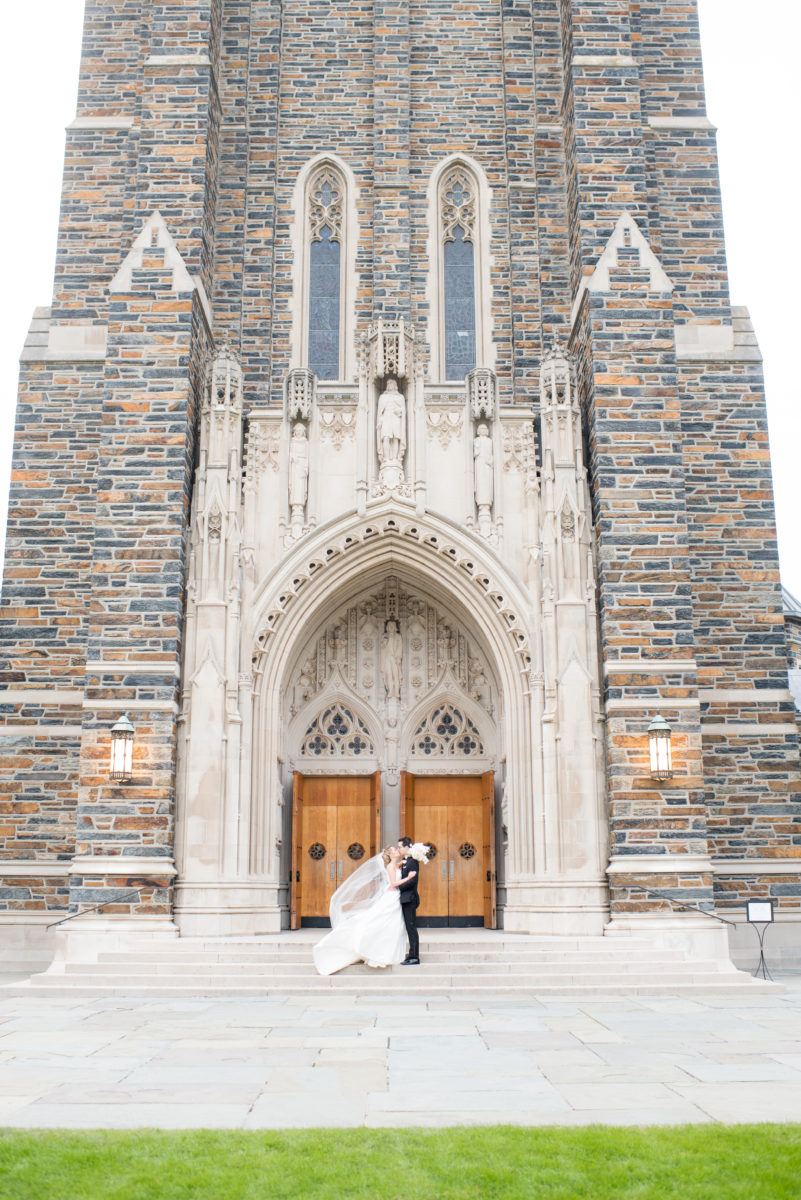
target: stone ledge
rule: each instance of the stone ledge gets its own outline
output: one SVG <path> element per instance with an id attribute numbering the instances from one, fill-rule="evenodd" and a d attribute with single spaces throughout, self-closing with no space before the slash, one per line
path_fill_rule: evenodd
<path id="1" fill-rule="evenodd" d="M 752 703 L 756 702 L 773 703 L 780 701 L 787 701 L 792 698 L 788 689 L 779 688 L 771 689 L 743 688 L 723 688 L 719 689 L 711 688 L 699 688 L 698 694 L 701 701 L 712 703 L 743 702 Z"/>
<path id="2" fill-rule="evenodd" d="M 70 870 L 70 861 L 59 862 L 32 860 L 0 860 L 0 878 L 5 877 L 68 877 Z"/>
<path id="3" fill-rule="evenodd" d="M 65 127 L 67 131 L 91 130 L 104 131 L 129 130 L 136 126 L 136 120 L 133 116 L 116 115 L 104 117 L 95 116 L 91 117 L 77 117 Z"/>
<path id="4" fill-rule="evenodd" d="M 637 59 L 629 55 L 609 54 L 581 54 L 573 56 L 570 66 L 592 67 L 638 67 Z"/>
<path id="5" fill-rule="evenodd" d="M 729 860 L 717 859 L 713 861 L 712 871 L 716 875 L 735 875 L 739 876 L 758 875 L 777 875 L 792 874 L 801 875 L 801 858 L 792 859 L 784 858 L 775 859 L 735 859 Z"/>
<path id="6" fill-rule="evenodd" d="M 96 855 L 98 856 L 76 856 L 68 866 L 67 873 L 71 875 L 88 876 L 100 875 L 104 876 L 117 875 L 128 877 L 149 874 L 174 877 L 179 873 L 171 857 Z"/>
<path id="7" fill-rule="evenodd" d="M 706 116 L 691 117 L 685 116 L 663 116 L 648 118 L 648 128 L 657 131 L 682 131 L 705 132 L 716 132 L 717 128 Z"/>
<path id="8" fill-rule="evenodd" d="M 31 737 L 72 737 L 81 738 L 83 730 L 81 725 L 51 725 L 36 723 L 22 723 L 14 725 L 0 725 L 0 738 Z"/>
<path id="9" fill-rule="evenodd" d="M 203 67 L 211 67 L 211 60 L 205 52 L 194 54 L 150 54 L 146 60 L 144 66 L 180 66 L 185 65 Z"/>
<path id="10" fill-rule="evenodd" d="M 694 855 L 679 855 L 667 853 L 662 855 L 632 855 L 612 857 L 606 871 L 607 875 L 662 874 L 710 874 L 713 870 L 712 860 L 708 856 Z"/>

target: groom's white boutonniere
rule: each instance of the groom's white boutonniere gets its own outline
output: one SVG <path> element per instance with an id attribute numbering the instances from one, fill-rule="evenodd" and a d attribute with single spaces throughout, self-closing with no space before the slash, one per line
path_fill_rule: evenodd
<path id="1" fill-rule="evenodd" d="M 407 855 L 422 864 L 427 864 L 429 860 L 430 846 L 420 842 L 416 842 L 407 850 Z"/>

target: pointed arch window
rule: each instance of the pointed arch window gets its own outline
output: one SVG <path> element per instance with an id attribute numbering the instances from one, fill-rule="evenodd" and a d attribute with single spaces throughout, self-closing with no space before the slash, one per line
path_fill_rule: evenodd
<path id="1" fill-rule="evenodd" d="M 307 190 L 308 280 L 307 366 L 321 380 L 335 380 L 343 377 L 342 351 L 344 260 L 343 248 L 345 200 L 345 183 L 339 171 L 328 162 L 312 173 Z"/>
<path id="2" fill-rule="evenodd" d="M 443 359 L 446 380 L 462 379 L 477 365 L 476 350 L 476 263 L 477 185 L 472 173 L 462 164 L 456 164 L 444 173 L 439 186 L 439 206 L 441 255 L 441 319 Z"/>

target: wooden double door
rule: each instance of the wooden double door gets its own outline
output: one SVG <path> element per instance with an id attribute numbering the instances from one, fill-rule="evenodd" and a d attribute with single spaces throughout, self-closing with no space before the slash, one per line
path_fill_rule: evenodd
<path id="1" fill-rule="evenodd" d="M 428 864 L 421 867 L 419 890 L 421 902 L 418 912 L 418 924 L 424 926 L 482 926 L 495 929 L 496 921 L 494 778 L 492 771 L 479 776 L 417 776 L 403 772 L 401 779 L 401 827 L 404 834 L 432 846 L 433 856 Z"/>
<path id="2" fill-rule="evenodd" d="M 329 902 L 334 891 L 355 869 L 380 850 L 380 772 L 365 776 L 304 776 L 296 771 L 293 781 L 291 904 L 291 929 L 297 929 L 302 925 L 327 927 L 329 923 Z"/>

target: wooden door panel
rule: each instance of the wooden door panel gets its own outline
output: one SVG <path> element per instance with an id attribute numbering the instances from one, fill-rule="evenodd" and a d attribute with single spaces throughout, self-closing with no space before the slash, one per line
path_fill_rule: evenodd
<path id="1" fill-rule="evenodd" d="M 483 885 L 484 867 L 482 809 L 480 804 L 452 805 L 448 807 L 449 885 L 449 913 L 452 918 L 481 918 L 483 924 Z"/>
<path id="2" fill-rule="evenodd" d="M 487 871 L 493 872 L 492 843 L 488 835 L 485 797 L 491 773 L 481 776 L 405 776 L 403 789 L 405 823 L 404 828 L 414 840 L 434 843 L 438 854 L 421 873 L 421 905 L 417 915 L 434 923 L 467 924 L 486 924 L 485 895 Z M 462 857 L 460 848 L 468 844 L 473 852 Z"/>
<path id="3" fill-rule="evenodd" d="M 339 805 L 336 810 L 337 827 L 336 842 L 336 886 L 340 885 L 354 870 L 365 862 L 370 855 L 372 812 L 368 805 Z M 352 846 L 356 855 L 361 847 L 360 857 L 352 858 L 348 852 Z"/>
<path id="4" fill-rule="evenodd" d="M 381 774 L 378 770 L 370 777 L 371 785 L 370 789 L 371 827 L 371 835 L 369 853 L 371 857 L 378 853 L 382 849 L 381 834 Z"/>
<path id="5" fill-rule="evenodd" d="M 291 928 L 297 928 L 306 920 L 316 924 L 328 919 L 330 899 L 337 886 L 378 849 L 377 842 L 380 831 L 380 773 L 368 776 L 303 776 L 296 772 L 293 783 L 292 892 Z M 348 848 L 357 844 L 362 847 L 361 857 L 353 858 L 348 855 Z M 309 852 L 313 846 L 316 852 L 314 858 Z"/>
<path id="6" fill-rule="evenodd" d="M 482 777 L 482 813 L 484 856 L 484 927 L 495 929 L 497 924 L 496 903 L 495 825 L 494 780 L 494 772 L 487 772 Z"/>
<path id="7" fill-rule="evenodd" d="M 302 794 L 303 776 L 296 771 L 293 775 L 293 790 L 291 875 L 290 876 L 290 929 L 299 929 L 301 924 L 302 904 L 302 883 L 301 868 L 303 864 L 302 859 Z"/>
<path id="8" fill-rule="evenodd" d="M 335 888 L 337 840 L 337 807 L 320 803 L 307 804 L 305 793 L 302 820 L 301 870 L 302 888 L 302 918 L 324 918 L 328 916 L 330 898 Z"/>
<path id="9" fill-rule="evenodd" d="M 435 856 L 426 864 L 419 867 L 419 891 L 421 903 L 417 911 L 419 917 L 436 918 L 444 922 L 448 916 L 448 885 L 447 832 L 448 810 L 446 806 L 419 805 L 416 799 L 415 808 L 416 827 L 413 840 L 429 843 L 437 850 Z"/>

